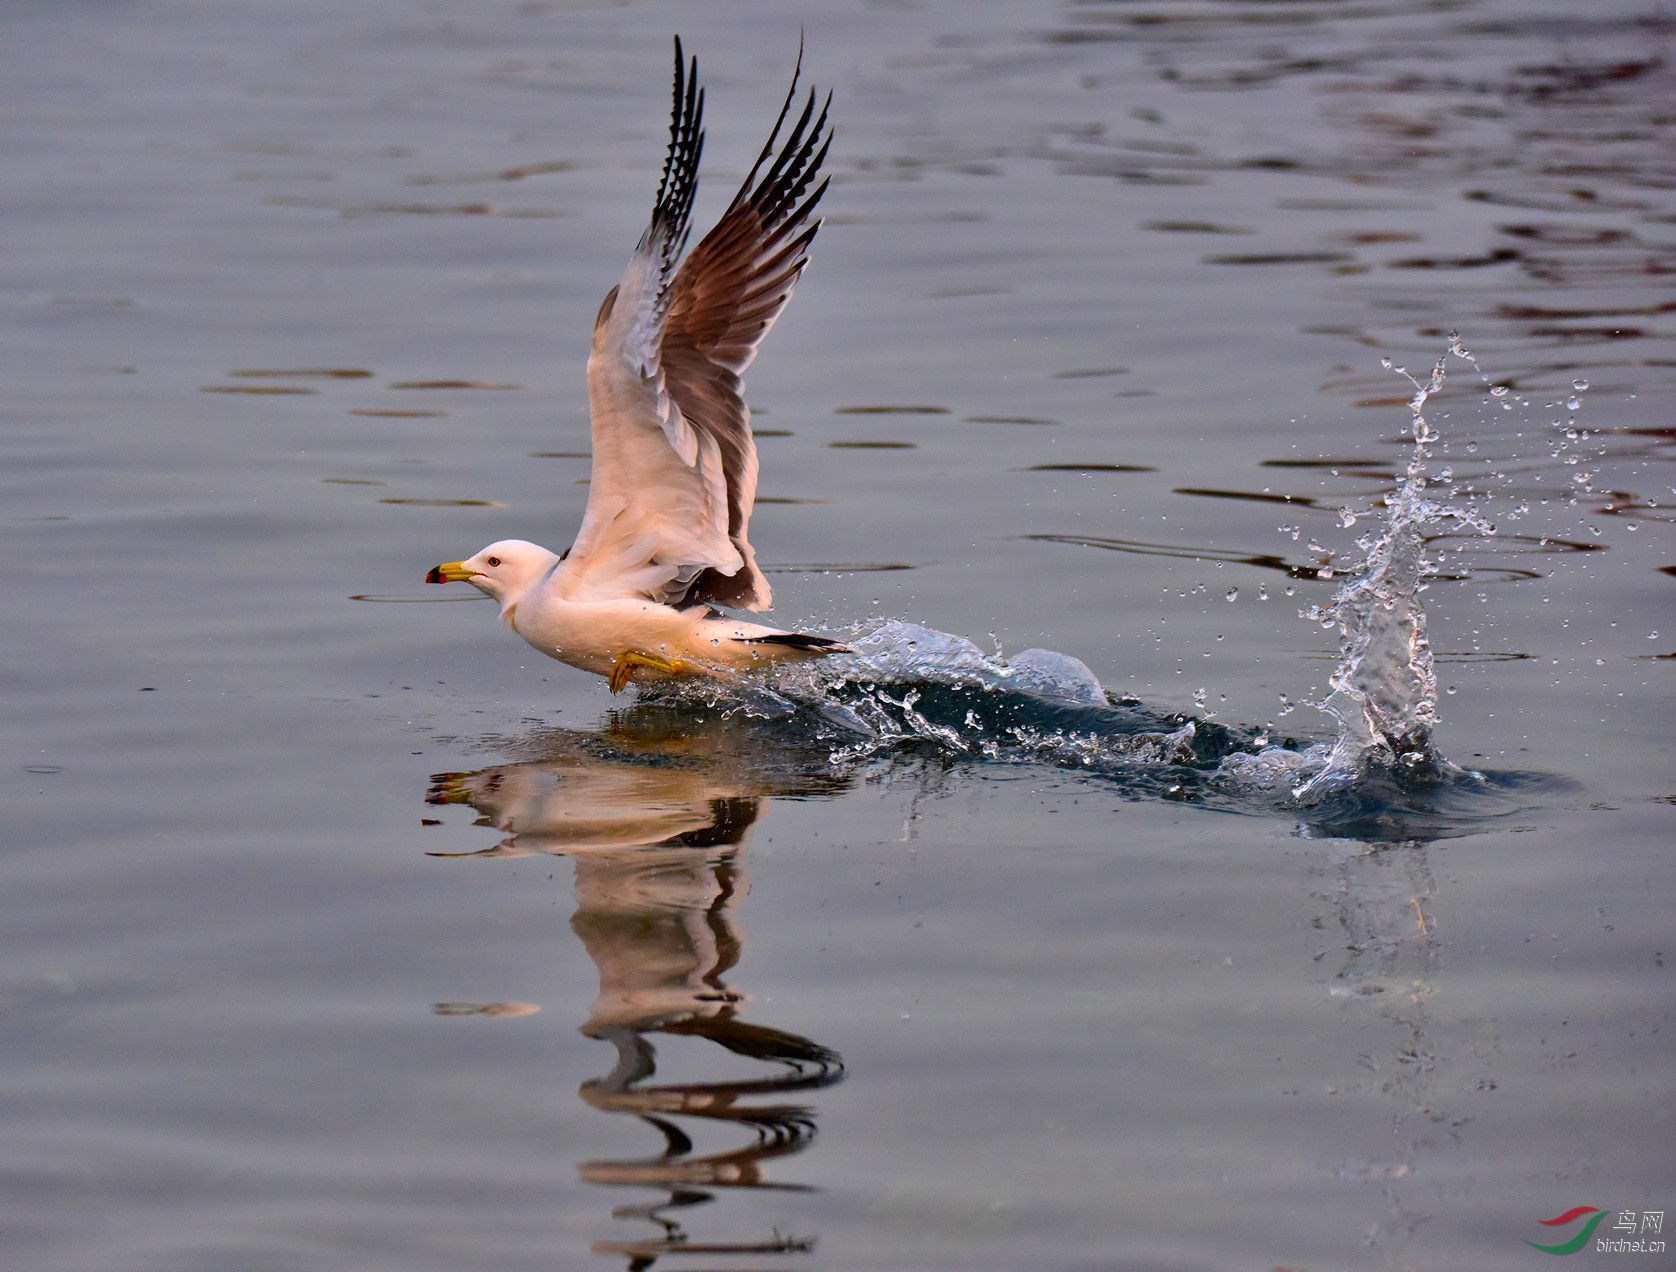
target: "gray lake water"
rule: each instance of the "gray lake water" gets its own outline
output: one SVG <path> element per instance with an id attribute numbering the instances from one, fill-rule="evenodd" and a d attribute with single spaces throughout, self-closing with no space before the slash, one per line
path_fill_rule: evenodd
<path id="1" fill-rule="evenodd" d="M 36 1272 L 653 1268 L 1102 1270 L 1527 1268 L 1581 1225 L 1539 1225 L 1579 1205 L 1638 1216 L 1676 1211 L 1676 783 L 1670 763 L 1676 349 L 1676 20 L 1656 4 L 1530 0 L 641 3 L 14 2 L 0 13 L 0 511 L 8 541 L 0 876 L 0 1265 Z M 1330 598 L 1375 507 L 1405 463 L 1409 386 L 1458 329 L 1489 381 L 1458 360 L 1433 406 L 1435 491 L 1478 502 L 1498 534 L 1451 537 L 1426 599 L 1439 666 L 1442 753 L 1491 777 L 1482 793 L 1365 804 L 1336 822 L 1278 799 L 1205 800 L 1161 764 L 1113 774 L 922 743 L 844 757 L 819 729 L 628 696 L 531 652 L 462 589 L 424 588 L 425 570 L 505 536 L 568 543 L 588 492 L 584 364 L 592 316 L 644 226 L 664 148 L 671 34 L 697 54 L 710 99 L 700 227 L 724 207 L 778 109 L 803 30 L 806 77 L 834 93 L 833 181 L 811 268 L 748 378 L 763 469 L 753 537 L 787 626 L 901 617 L 1007 650 L 1065 650 L 1150 712 L 1317 742 L 1336 639 L 1299 611 Z"/>

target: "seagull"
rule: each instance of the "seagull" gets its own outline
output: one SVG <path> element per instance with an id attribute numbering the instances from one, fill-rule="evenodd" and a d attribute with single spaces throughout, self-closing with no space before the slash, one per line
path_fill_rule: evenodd
<path id="1" fill-rule="evenodd" d="M 849 651 L 833 639 L 738 621 L 716 607 L 767 610 L 772 593 L 746 537 L 757 486 L 758 462 L 741 378 L 807 265 L 807 251 L 821 224 L 812 215 L 831 178 L 817 180 L 830 146 L 829 94 L 817 113 L 814 89 L 782 146 L 777 144 L 796 97 L 802 51 L 775 128 L 743 184 L 716 225 L 683 261 L 704 138 L 696 56 L 688 66 L 677 36 L 669 146 L 651 218 L 620 282 L 607 293 L 595 320 L 588 371 L 593 462 L 589 497 L 577 539 L 561 554 L 522 540 L 499 540 L 466 560 L 440 564 L 427 574 L 427 583 L 467 582 L 500 603 L 502 619 L 533 648 L 570 665 L 606 676 L 614 694 L 637 676 L 655 681 L 694 675 L 726 676 L 774 662 Z"/>

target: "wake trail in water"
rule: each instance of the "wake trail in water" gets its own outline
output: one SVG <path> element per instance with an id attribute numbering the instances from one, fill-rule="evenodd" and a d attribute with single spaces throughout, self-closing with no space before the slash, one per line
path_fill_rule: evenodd
<path id="1" fill-rule="evenodd" d="M 1180 798 L 1230 797 L 1307 808 L 1345 792 L 1396 799 L 1404 790 L 1482 781 L 1443 758 L 1431 739 L 1438 720 L 1436 679 L 1422 598 L 1438 567 L 1427 550 L 1427 529 L 1448 524 L 1488 536 L 1496 532 L 1472 504 L 1462 507 L 1427 497 L 1429 445 L 1438 438 L 1423 414 L 1427 401 L 1441 390 L 1450 356 L 1476 363 L 1454 334 L 1424 383 L 1385 359 L 1385 366 L 1410 380 L 1413 446 L 1403 481 L 1381 507 L 1341 514 L 1346 528 L 1362 517 L 1379 518 L 1377 529 L 1357 540 L 1363 556 L 1330 602 L 1299 615 L 1340 633 L 1340 655 L 1328 697 L 1314 705 L 1332 718 L 1337 730 L 1331 741 L 1276 745 L 1266 729 L 1229 726 L 1181 713 L 1161 712 L 1107 692 L 1084 662 L 1053 650 L 1030 649 L 1009 657 L 986 653 L 962 637 L 897 620 L 872 623 L 844 634 L 851 653 L 779 668 L 768 678 L 732 686 L 733 708 L 768 716 L 813 715 L 830 734 L 832 763 L 842 766 L 907 746 L 925 747 L 949 757 L 1006 763 L 1043 763 L 1119 778 L 1129 787 Z"/>

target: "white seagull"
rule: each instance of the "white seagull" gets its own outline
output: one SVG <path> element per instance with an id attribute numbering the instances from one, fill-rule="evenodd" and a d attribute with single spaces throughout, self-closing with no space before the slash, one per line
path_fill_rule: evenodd
<path id="1" fill-rule="evenodd" d="M 634 676 L 724 675 L 776 660 L 847 651 L 838 641 L 735 620 L 713 606 L 767 610 L 772 593 L 746 537 L 757 486 L 758 462 L 740 376 L 792 294 L 821 221 L 810 218 L 828 183 L 814 185 L 830 145 L 826 99 L 817 116 L 814 90 L 778 154 L 775 146 L 795 98 L 802 57 L 771 136 L 721 220 L 676 269 L 687 239 L 704 137 L 696 58 L 686 68 L 677 36 L 670 144 L 651 219 L 619 284 L 606 295 L 595 321 L 588 371 L 593 459 L 590 492 L 581 529 L 562 555 L 521 539 L 495 542 L 467 560 L 438 565 L 426 576 L 429 583 L 468 582 L 500 603 L 502 617 L 530 646 L 569 665 L 606 675 L 615 693 Z"/>

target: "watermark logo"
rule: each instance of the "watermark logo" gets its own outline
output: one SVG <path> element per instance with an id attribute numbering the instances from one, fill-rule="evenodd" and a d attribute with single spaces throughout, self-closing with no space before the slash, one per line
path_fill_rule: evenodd
<path id="1" fill-rule="evenodd" d="M 1576 1253 L 1586 1244 L 1601 1220 L 1605 1218 L 1606 1212 L 1592 1206 L 1576 1206 L 1555 1217 L 1537 1221 L 1545 1226 L 1556 1227 L 1570 1224 L 1585 1214 L 1591 1216 L 1576 1235 L 1568 1240 L 1557 1244 L 1547 1245 L 1526 1239 L 1526 1243 L 1538 1250 L 1555 1255 L 1568 1255 Z"/>
<path id="2" fill-rule="evenodd" d="M 1664 1241 L 1645 1239 L 1650 1234 L 1656 1236 L 1662 1233 L 1663 1211 L 1645 1211 L 1617 1210 L 1611 1232 L 1627 1234 L 1621 1237 L 1597 1239 L 1595 1246 L 1596 1252 L 1617 1253 L 1664 1253 Z M 1596 1207 L 1584 1205 L 1574 1207 L 1555 1217 L 1537 1221 L 1545 1227 L 1566 1227 L 1587 1216 L 1580 1229 L 1569 1239 L 1553 1244 L 1544 1244 L 1526 1239 L 1525 1243 L 1540 1251 L 1555 1255 L 1571 1255 L 1584 1248 L 1589 1242 L 1597 1227 L 1612 1213 Z"/>

